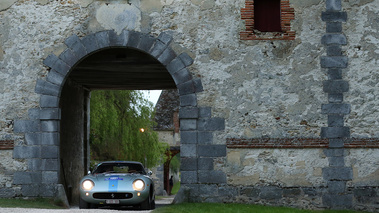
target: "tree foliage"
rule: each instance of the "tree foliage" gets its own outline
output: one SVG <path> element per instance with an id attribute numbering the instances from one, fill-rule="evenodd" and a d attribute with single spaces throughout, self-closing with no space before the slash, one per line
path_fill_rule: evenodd
<path id="1" fill-rule="evenodd" d="M 150 167 L 158 165 L 168 145 L 159 142 L 157 133 L 153 131 L 152 127 L 154 126 L 153 117 L 154 115 L 153 104 L 147 100 L 143 98 L 142 93 L 138 91 L 122 90 L 118 91 L 112 90 L 106 90 L 102 91 L 94 91 L 91 93 L 90 136 L 91 158 L 94 160 L 126 160 L 142 162 L 145 166 Z M 140 128 L 144 129 L 143 133 Z"/>

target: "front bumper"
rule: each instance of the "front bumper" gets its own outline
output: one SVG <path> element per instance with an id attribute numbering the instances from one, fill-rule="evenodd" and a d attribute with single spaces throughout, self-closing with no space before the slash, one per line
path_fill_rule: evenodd
<path id="1" fill-rule="evenodd" d="M 92 204 L 103 205 L 126 205 L 124 206 L 132 205 L 136 205 L 141 203 L 147 199 L 149 195 L 149 191 L 145 190 L 140 192 L 134 191 L 115 192 L 97 191 L 82 191 L 81 189 L 80 193 L 80 197 L 85 201 Z"/>

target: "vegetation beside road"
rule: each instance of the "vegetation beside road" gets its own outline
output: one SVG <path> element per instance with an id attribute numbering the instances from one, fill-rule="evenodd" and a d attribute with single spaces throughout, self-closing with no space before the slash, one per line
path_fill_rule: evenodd
<path id="1" fill-rule="evenodd" d="M 159 208 L 153 211 L 153 213 L 205 213 L 203 212 L 210 213 L 269 213 L 358 213 L 357 211 L 341 210 L 324 210 L 320 211 L 304 210 L 285 207 L 273 207 L 256 205 L 240 204 L 230 204 L 208 203 L 185 203 L 179 204 L 171 205 Z"/>
<path id="2" fill-rule="evenodd" d="M 61 203 L 57 202 L 52 199 L 44 198 L 29 199 L 17 198 L 3 198 L 1 199 L 0 200 L 0 208 L 29 208 L 48 209 L 61 209 L 63 208 Z"/>

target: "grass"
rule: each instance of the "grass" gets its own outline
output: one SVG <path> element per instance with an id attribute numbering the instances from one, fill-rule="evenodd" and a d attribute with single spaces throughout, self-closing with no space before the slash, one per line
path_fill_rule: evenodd
<path id="1" fill-rule="evenodd" d="M 5 208 L 29 208 L 48 209 L 61 209 L 63 208 L 59 202 L 56 202 L 52 199 L 44 198 L 28 199 L 8 198 L 4 198 L 0 199 L 0 207 Z"/>
<path id="2" fill-rule="evenodd" d="M 174 195 L 177 194 L 180 188 L 180 182 L 178 182 L 180 181 L 176 182 L 173 186 L 171 193 L 172 194 Z"/>
<path id="3" fill-rule="evenodd" d="M 256 205 L 240 204 L 226 204 L 204 203 L 185 203 L 179 204 L 171 205 L 154 210 L 153 213 L 205 213 L 203 212 L 210 213 L 250 213 L 248 212 L 255 213 L 359 213 L 355 211 L 343 210 L 324 210 L 320 211 L 304 210 L 285 207 L 272 207 Z"/>

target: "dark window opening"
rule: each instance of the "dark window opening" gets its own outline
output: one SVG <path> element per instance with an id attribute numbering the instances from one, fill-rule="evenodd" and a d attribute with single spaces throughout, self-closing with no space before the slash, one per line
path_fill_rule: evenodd
<path id="1" fill-rule="evenodd" d="M 281 32 L 281 11 L 280 7 L 281 1 L 279 0 L 255 0 L 254 3 L 254 28 L 262 32 Z"/>

